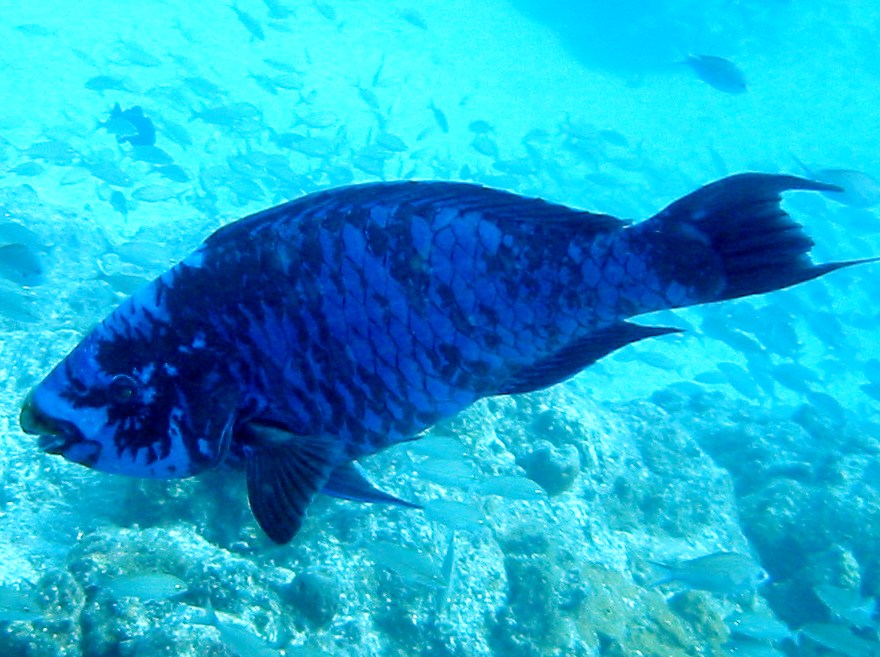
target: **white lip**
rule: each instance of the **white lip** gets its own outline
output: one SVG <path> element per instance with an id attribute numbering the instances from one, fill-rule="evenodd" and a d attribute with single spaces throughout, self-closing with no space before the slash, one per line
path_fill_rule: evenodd
<path id="1" fill-rule="evenodd" d="M 20 426 L 25 433 L 39 436 L 39 448 L 45 452 L 60 454 L 71 444 L 78 441 L 83 437 L 77 427 L 69 422 L 55 418 L 43 411 L 34 401 L 34 394 L 32 390 L 23 402 L 19 418 Z"/>

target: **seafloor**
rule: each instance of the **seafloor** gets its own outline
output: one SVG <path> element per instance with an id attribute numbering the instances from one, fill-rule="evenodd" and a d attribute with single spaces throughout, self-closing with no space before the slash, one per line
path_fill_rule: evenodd
<path id="1" fill-rule="evenodd" d="M 0 655 L 88 657 L 175 655 L 585 655 L 877 655 L 880 649 L 872 599 L 880 595 L 880 325 L 878 267 L 864 266 L 764 297 L 645 318 L 687 331 L 623 350 L 565 384 L 541 393 L 483 401 L 457 419 L 363 463 L 381 487 L 427 505 L 424 511 L 361 505 L 322 497 L 310 510 L 303 529 L 290 546 L 274 547 L 257 529 L 246 504 L 243 479 L 224 471 L 181 482 L 131 480 L 87 470 L 41 453 L 16 424 L 22 396 L 124 295 L 189 252 L 212 229 L 239 216 L 332 184 L 407 177 L 469 180 L 623 217 L 642 218 L 706 181 L 741 170 L 802 172 L 792 155 L 812 165 L 880 173 L 876 152 L 880 14 L 868 1 L 626 3 L 597 15 L 630 48 L 645 48 L 616 67 L 613 55 L 575 47 L 578 33 L 558 27 L 578 20 L 577 8 L 558 3 L 520 13 L 506 2 L 361 2 L 119 3 L 90 1 L 4 4 L 0 9 L 0 57 L 4 68 L 0 116 L 0 246 L 23 243 L 44 269 L 38 280 L 24 280 L 19 260 L 0 267 Z M 788 206 L 815 239 L 818 261 L 880 255 L 876 211 L 850 208 L 818 195 L 791 195 Z M 677 583 L 654 586 L 658 563 L 722 552 L 750 554 L 771 576 L 758 590 L 724 595 Z M 709 50 L 735 58 L 750 80 L 746 95 L 722 94 L 671 63 L 683 56 L 651 30 L 660 23 L 681 37 L 680 51 Z M 156 150 L 136 150 L 100 125 L 117 101 L 125 109 L 139 104 L 157 125 Z M 816 593 L 824 585 L 859 594 L 861 605 L 829 607 Z M 749 614 L 753 629 L 738 632 L 732 614 Z"/>

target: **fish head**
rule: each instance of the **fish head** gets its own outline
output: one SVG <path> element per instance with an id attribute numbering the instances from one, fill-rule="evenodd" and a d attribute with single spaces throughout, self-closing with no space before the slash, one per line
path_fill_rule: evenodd
<path id="1" fill-rule="evenodd" d="M 762 586 L 769 583 L 771 580 L 771 574 L 762 567 L 758 566 L 754 574 L 754 588 Z"/>
<path id="2" fill-rule="evenodd" d="M 190 335 L 186 342 L 156 300 L 164 297 L 154 290 L 160 279 L 126 301 L 83 339 L 26 397 L 19 417 L 24 433 L 40 435 L 39 444 L 44 451 L 101 471 L 151 478 L 184 478 L 218 464 L 226 457 L 236 416 L 235 391 L 221 360 L 201 334 Z"/>

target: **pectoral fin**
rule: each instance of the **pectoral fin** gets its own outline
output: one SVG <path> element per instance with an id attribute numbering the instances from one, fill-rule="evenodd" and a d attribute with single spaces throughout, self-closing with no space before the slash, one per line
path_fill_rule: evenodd
<path id="1" fill-rule="evenodd" d="M 244 430 L 248 443 L 247 482 L 249 503 L 256 520 L 271 540 L 282 545 L 289 542 L 301 527 L 306 508 L 316 493 L 325 486 L 336 466 L 338 448 L 333 442 L 326 439 L 297 436 L 277 428 L 250 423 Z"/>

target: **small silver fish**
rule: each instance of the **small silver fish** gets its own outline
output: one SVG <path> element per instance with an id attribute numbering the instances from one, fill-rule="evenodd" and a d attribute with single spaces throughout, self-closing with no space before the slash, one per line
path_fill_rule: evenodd
<path id="1" fill-rule="evenodd" d="M 9 172 L 17 175 L 30 177 L 37 176 L 43 173 L 44 167 L 37 162 L 31 161 L 27 161 L 9 169 Z"/>
<path id="2" fill-rule="evenodd" d="M 417 10 L 410 8 L 406 8 L 399 10 L 398 14 L 401 19 L 413 26 L 420 29 L 427 30 L 428 26 L 425 20 Z"/>
<path id="3" fill-rule="evenodd" d="M 146 202 L 159 202 L 166 201 L 180 197 L 183 193 L 167 185 L 156 184 L 152 184 L 137 188 L 131 193 L 132 198 Z"/>
<path id="4" fill-rule="evenodd" d="M 425 587 L 435 589 L 444 586 L 441 570 L 437 566 L 432 559 L 414 548 L 402 546 L 387 542 L 380 541 L 368 544 L 368 552 L 377 567 L 395 572 L 398 576 L 407 581 Z"/>
<path id="5" fill-rule="evenodd" d="M 24 287 L 32 287 L 45 282 L 45 270 L 38 255 L 27 245 L 19 243 L 13 243 L 0 246 L 0 277 L 5 278 Z"/>
<path id="6" fill-rule="evenodd" d="M 102 93 L 106 91 L 122 91 L 137 92 L 137 88 L 129 79 L 120 78 L 104 75 L 99 75 L 93 77 L 86 81 L 85 88 Z"/>
<path id="7" fill-rule="evenodd" d="M 9 221 L 0 223 L 0 244 L 20 243 L 27 246 L 34 251 L 45 252 L 50 250 L 51 246 L 43 241 L 39 235 L 29 228 L 15 221 Z"/>
<path id="8" fill-rule="evenodd" d="M 213 608 L 209 601 L 208 605 L 203 611 L 202 618 L 193 618 L 190 622 L 203 625 L 210 625 L 216 628 L 222 641 L 231 652 L 238 657 L 279 657 L 282 653 L 275 647 L 267 642 L 242 621 L 233 616 L 224 613 L 218 614 Z"/>
<path id="9" fill-rule="evenodd" d="M 226 95 L 223 89 L 211 81 L 199 76 L 192 76 L 183 78 L 182 82 L 192 93 L 201 98 L 208 101 L 213 101 Z"/>
<path id="10" fill-rule="evenodd" d="M 785 623 L 766 613 L 754 612 L 737 612 L 725 618 L 725 622 L 733 635 L 757 641 L 780 642 L 784 640 L 793 638 L 793 632 Z"/>
<path id="11" fill-rule="evenodd" d="M 322 111 L 316 110 L 297 117 L 297 124 L 302 124 L 309 128 L 315 128 L 315 129 L 331 127 L 337 124 L 339 120 L 338 116 L 332 112 L 328 111 Z"/>
<path id="12" fill-rule="evenodd" d="M 772 646 L 764 643 L 748 639 L 732 639 L 723 645 L 724 650 L 721 654 L 727 657 L 787 657 L 787 654 Z"/>
<path id="13" fill-rule="evenodd" d="M 336 151 L 336 146 L 332 140 L 326 138 L 307 136 L 292 142 L 289 148 L 304 155 L 311 157 L 324 158 L 333 155 Z"/>
<path id="14" fill-rule="evenodd" d="M 94 278 L 104 282 L 111 287 L 114 292 L 120 295 L 129 296 L 139 289 L 149 284 L 150 280 L 143 277 L 131 274 L 115 272 L 111 273 L 106 272 L 99 263 L 99 272 Z"/>
<path id="15" fill-rule="evenodd" d="M 444 133 L 449 133 L 449 125 L 448 120 L 444 112 L 432 101 L 429 106 L 432 113 L 437 124 Z"/>
<path id="16" fill-rule="evenodd" d="M 24 583 L 31 587 L 27 591 L 18 584 L 0 584 L 0 622 L 31 622 L 43 618 L 43 613 L 35 597 L 32 585 Z"/>
<path id="17" fill-rule="evenodd" d="M 279 88 L 289 90 L 300 90 L 305 86 L 305 82 L 303 78 L 300 74 L 291 72 L 277 75 L 271 78 L 272 83 Z"/>
<path id="18" fill-rule="evenodd" d="M 72 163 L 79 157 L 79 153 L 72 146 L 66 142 L 60 140 L 51 139 L 43 141 L 37 142 L 24 150 L 24 154 L 34 159 L 40 159 L 58 165 L 68 165 Z"/>
<path id="19" fill-rule="evenodd" d="M 63 174 L 59 181 L 61 185 L 75 185 L 83 182 L 90 176 L 89 171 L 84 168 L 78 166 L 69 169 Z"/>
<path id="20" fill-rule="evenodd" d="M 368 107 L 376 112 L 378 117 L 380 114 L 380 103 L 378 95 L 370 88 L 359 85 L 356 86 L 359 96 Z"/>
<path id="21" fill-rule="evenodd" d="M 181 595 L 188 590 L 187 583 L 175 576 L 164 572 L 147 572 L 116 577 L 109 581 L 105 588 L 116 598 L 124 598 L 128 597 L 135 598 L 145 601 L 153 601 L 166 600 Z"/>
<path id="22" fill-rule="evenodd" d="M 828 584 L 818 584 L 813 589 L 817 596 L 828 609 L 837 617 L 856 627 L 863 628 L 870 628 L 875 626 L 874 617 L 877 610 L 876 600 L 872 598 L 864 598 L 855 590 L 842 588 Z"/>
<path id="23" fill-rule="evenodd" d="M 200 119 L 206 123 L 220 126 L 235 127 L 252 122 L 257 122 L 262 120 L 262 114 L 258 108 L 249 103 L 242 102 L 226 105 L 209 107 L 200 111 L 193 112 L 191 119 Z"/>
<path id="24" fill-rule="evenodd" d="M 435 459 L 458 460 L 464 459 L 468 453 L 466 448 L 459 440 L 449 437 L 433 435 L 429 435 L 419 440 L 404 444 L 408 453 L 424 457 L 430 457 Z"/>
<path id="25" fill-rule="evenodd" d="M 16 29 L 24 34 L 31 36 L 46 37 L 54 35 L 56 32 L 42 25 L 34 23 L 30 23 L 26 24 L 17 25 L 15 29 Z"/>
<path id="26" fill-rule="evenodd" d="M 448 537 L 446 550 L 441 568 L 441 581 L 446 584 L 436 591 L 434 605 L 434 611 L 438 614 L 442 613 L 446 605 L 447 600 L 453 591 L 455 584 L 455 565 L 456 561 L 455 544 L 455 530 L 450 530 Z"/>
<path id="27" fill-rule="evenodd" d="M 877 657 L 876 642 L 869 641 L 855 634 L 847 626 L 825 623 L 810 623 L 800 627 L 800 634 L 823 647 L 848 657 Z"/>
<path id="28" fill-rule="evenodd" d="M 817 383 L 821 380 L 814 370 L 810 369 L 805 366 L 795 362 L 776 364 L 770 368 L 770 374 L 776 382 L 789 389 L 802 394 L 810 393 L 810 383 Z"/>
<path id="29" fill-rule="evenodd" d="M 251 72 L 249 76 L 259 87 L 265 91 L 277 96 L 278 90 L 272 79 L 268 76 Z"/>
<path id="30" fill-rule="evenodd" d="M 112 190 L 108 199 L 112 208 L 127 218 L 128 215 L 128 203 L 124 194 L 118 190 Z"/>
<path id="31" fill-rule="evenodd" d="M 330 21 L 335 21 L 337 17 L 336 10 L 329 4 L 325 2 L 321 2 L 320 0 L 314 0 L 313 4 L 316 10 L 325 18 Z"/>
<path id="32" fill-rule="evenodd" d="M 690 55 L 682 63 L 690 67 L 699 79 L 716 89 L 725 93 L 736 94 L 745 93 L 748 89 L 744 74 L 734 63 L 721 57 L 706 55 Z"/>
<path id="33" fill-rule="evenodd" d="M 402 138 L 392 133 L 385 132 L 381 132 L 375 137 L 376 144 L 382 148 L 395 153 L 405 152 L 408 148 L 408 147 Z"/>
<path id="34" fill-rule="evenodd" d="M 167 164 L 154 167 L 153 171 L 173 182 L 185 183 L 191 181 L 191 176 L 180 166 L 176 164 Z"/>
<path id="35" fill-rule="evenodd" d="M 485 134 L 494 132 L 494 129 L 490 123 L 484 120 L 479 119 L 472 121 L 468 125 L 468 129 L 476 134 Z"/>
<path id="36" fill-rule="evenodd" d="M 240 22 L 251 35 L 250 39 L 252 42 L 256 40 L 265 40 L 265 33 L 262 26 L 259 21 L 241 9 L 236 5 L 232 5 L 230 8 L 235 12 Z"/>
<path id="37" fill-rule="evenodd" d="M 725 384 L 726 380 L 725 376 L 721 372 L 714 370 L 709 370 L 695 374 L 692 380 L 700 384 L 707 385 L 716 385 Z"/>
<path id="38" fill-rule="evenodd" d="M 150 164 L 161 166 L 166 166 L 172 164 L 173 160 L 172 156 L 162 149 L 154 145 L 146 144 L 135 144 L 131 150 L 131 156 L 133 160 L 144 162 Z"/>
<path id="39" fill-rule="evenodd" d="M 839 187 L 841 191 L 823 191 L 823 195 L 841 204 L 860 209 L 866 209 L 876 206 L 880 201 L 880 181 L 865 173 L 857 170 L 833 168 L 821 169 L 810 168 L 796 157 L 792 156 L 798 164 L 807 174 L 812 179 Z"/>
<path id="40" fill-rule="evenodd" d="M 469 487 L 476 477 L 476 466 L 472 461 L 453 459 L 428 459 L 412 462 L 412 467 L 419 476 L 441 486 Z"/>
<path id="41" fill-rule="evenodd" d="M 30 296 L 28 292 L 8 281 L 0 279 L 0 317 L 23 323 L 35 323 L 40 320 L 39 307 L 36 301 Z"/>
<path id="42" fill-rule="evenodd" d="M 115 246 L 111 250 L 123 261 L 145 269 L 151 269 L 160 266 L 164 266 L 176 257 L 167 245 L 153 240 L 143 239 L 134 239 Z"/>
<path id="43" fill-rule="evenodd" d="M 114 50 L 114 61 L 142 67 L 155 67 L 162 65 L 162 60 L 152 54 L 144 47 L 132 41 L 124 41 L 120 39 L 116 42 Z"/>
<path id="44" fill-rule="evenodd" d="M 471 146 L 478 152 L 489 157 L 497 159 L 499 156 L 499 152 L 497 144 L 491 137 L 486 134 L 477 134 L 471 142 Z"/>
<path id="45" fill-rule="evenodd" d="M 84 165 L 92 175 L 106 182 L 111 185 L 119 187 L 130 187 L 133 183 L 133 179 L 114 162 L 102 160 L 87 163 Z"/>
<path id="46" fill-rule="evenodd" d="M 439 499 L 433 499 L 423 505 L 425 519 L 442 524 L 451 530 L 478 531 L 485 522 L 485 514 L 477 505 L 458 501 Z"/>
<path id="47" fill-rule="evenodd" d="M 667 583 L 676 582 L 683 584 L 690 589 L 702 590 L 725 595 L 732 595 L 752 591 L 769 580 L 769 574 L 749 556 L 731 552 L 718 552 L 692 559 L 668 564 L 655 562 L 649 562 L 667 572 L 662 578 L 650 584 L 651 587 Z"/>
<path id="48" fill-rule="evenodd" d="M 483 495 L 494 495 L 513 500 L 534 501 L 547 499 L 547 494 L 535 481 L 523 476 L 494 476 L 481 481 L 476 490 Z"/>

